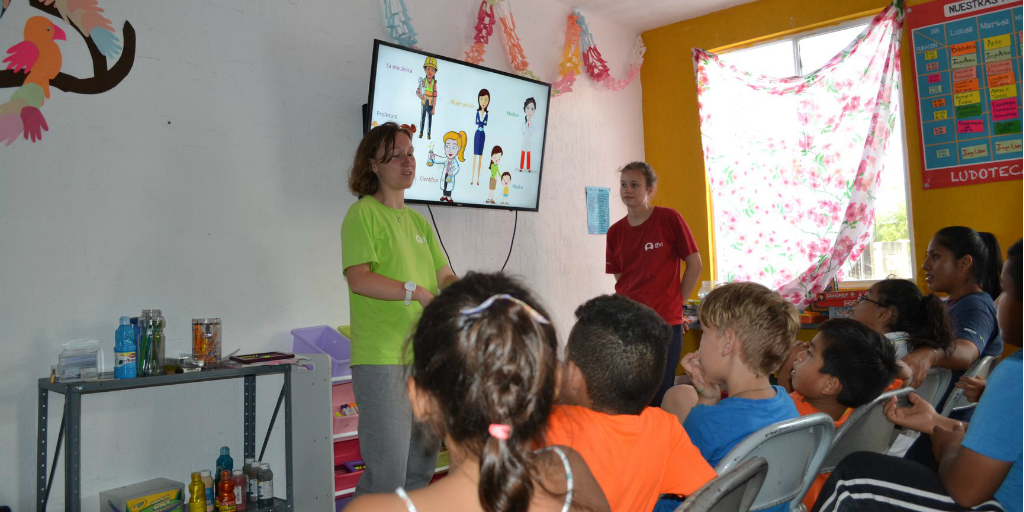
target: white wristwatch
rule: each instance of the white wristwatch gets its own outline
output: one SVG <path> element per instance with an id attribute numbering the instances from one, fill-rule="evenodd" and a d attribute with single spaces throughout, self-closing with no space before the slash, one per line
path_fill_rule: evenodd
<path id="1" fill-rule="evenodd" d="M 412 296 L 417 287 L 416 283 L 412 281 L 407 281 L 409 282 L 404 283 L 404 289 L 406 290 L 405 301 L 405 305 L 408 306 L 411 304 Z"/>

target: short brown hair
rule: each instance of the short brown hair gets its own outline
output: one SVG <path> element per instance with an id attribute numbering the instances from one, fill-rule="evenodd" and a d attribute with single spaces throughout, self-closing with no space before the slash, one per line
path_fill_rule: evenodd
<path id="1" fill-rule="evenodd" d="M 648 189 L 653 188 L 656 184 L 658 180 L 658 176 L 653 169 L 648 163 L 641 161 L 635 161 L 627 164 L 618 170 L 619 174 L 627 170 L 636 170 L 642 173 L 645 179 L 646 185 Z"/>
<path id="2" fill-rule="evenodd" d="M 796 308 L 777 293 L 760 284 L 749 282 L 726 284 L 715 289 L 700 302 L 698 313 L 700 323 L 719 329 L 733 329 L 741 341 L 741 361 L 760 378 L 777 370 L 794 346 L 800 325 Z"/>
<path id="3" fill-rule="evenodd" d="M 373 172 L 371 162 L 376 161 L 386 163 L 390 161 L 397 134 L 403 133 L 412 139 L 411 131 L 392 122 L 386 122 L 372 129 L 365 134 L 358 147 L 354 157 L 349 179 L 349 188 L 353 194 L 360 197 L 376 193 L 380 186 L 379 177 Z M 377 160 L 379 154 L 383 156 L 381 160 Z"/>

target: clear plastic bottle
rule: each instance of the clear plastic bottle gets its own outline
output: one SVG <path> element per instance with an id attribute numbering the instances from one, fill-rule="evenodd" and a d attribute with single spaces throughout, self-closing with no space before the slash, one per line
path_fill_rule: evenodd
<path id="1" fill-rule="evenodd" d="M 210 470 L 201 470 L 201 479 L 205 487 L 206 507 L 206 512 L 214 512 L 214 482 Z"/>
<path id="2" fill-rule="evenodd" d="M 235 505 L 237 511 L 246 511 L 247 500 L 246 493 L 247 481 L 242 469 L 236 469 L 232 471 L 231 479 L 234 486 Z"/>
<path id="3" fill-rule="evenodd" d="M 262 508 L 272 506 L 274 498 L 273 481 L 273 474 L 268 463 L 261 463 L 258 475 L 258 506 Z"/>
<path id="4" fill-rule="evenodd" d="M 128 379 L 137 377 L 136 349 L 134 338 L 134 331 L 132 327 L 128 316 L 122 316 L 120 319 L 120 325 L 115 332 L 115 366 L 114 375 L 116 379 Z"/>
<path id="5" fill-rule="evenodd" d="M 260 462 L 254 459 L 250 464 L 246 471 L 248 481 L 247 494 L 248 503 L 255 505 L 258 503 L 258 471 L 260 466 Z"/>
<path id="6" fill-rule="evenodd" d="M 153 334 L 153 341 L 152 362 L 157 374 L 163 374 L 163 365 L 165 358 L 165 330 L 166 322 L 159 309 L 153 310 L 153 321 L 154 325 Z"/>
<path id="7" fill-rule="evenodd" d="M 144 310 L 138 319 L 139 330 L 140 330 L 136 344 L 137 348 L 137 364 L 138 376 L 147 376 L 152 375 L 153 370 L 150 363 L 150 355 L 152 344 L 152 327 L 151 310 Z"/>

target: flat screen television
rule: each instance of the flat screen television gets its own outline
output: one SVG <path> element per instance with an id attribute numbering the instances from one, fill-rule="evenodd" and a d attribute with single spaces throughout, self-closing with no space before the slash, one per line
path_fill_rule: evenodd
<path id="1" fill-rule="evenodd" d="M 415 184 L 405 192 L 406 202 L 413 203 L 529 211 L 537 211 L 542 175 L 550 92 L 549 84 L 381 41 L 375 39 L 365 130 L 389 121 L 415 128 L 413 139 L 417 164 Z"/>

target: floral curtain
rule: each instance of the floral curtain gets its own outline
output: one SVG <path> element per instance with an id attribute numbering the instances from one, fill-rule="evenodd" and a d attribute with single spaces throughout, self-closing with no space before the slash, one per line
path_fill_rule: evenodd
<path id="1" fill-rule="evenodd" d="M 719 277 L 729 281 L 755 281 L 776 290 L 799 307 L 803 307 L 837 275 L 848 260 L 856 261 L 870 241 L 875 199 L 888 140 L 895 120 L 900 81 L 899 49 L 903 12 L 900 0 L 882 11 L 855 40 L 820 69 L 804 76 L 779 79 L 750 73 L 722 63 L 717 55 L 693 49 L 705 165 L 712 195 L 715 236 Z"/>

